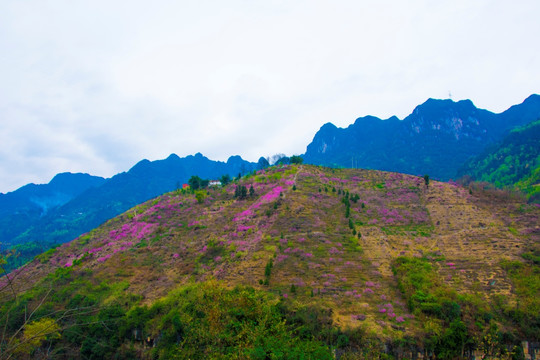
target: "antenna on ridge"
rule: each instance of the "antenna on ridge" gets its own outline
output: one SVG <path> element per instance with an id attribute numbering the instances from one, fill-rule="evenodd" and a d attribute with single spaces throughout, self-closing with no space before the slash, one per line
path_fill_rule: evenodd
<path id="1" fill-rule="evenodd" d="M 448 93 L 449 100 L 450 99 L 452 99 L 452 94 L 450 90 Z"/>

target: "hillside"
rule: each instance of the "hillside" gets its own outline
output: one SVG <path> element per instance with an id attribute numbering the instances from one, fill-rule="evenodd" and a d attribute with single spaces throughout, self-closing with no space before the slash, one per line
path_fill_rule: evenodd
<path id="1" fill-rule="evenodd" d="M 362 117 L 346 128 L 338 128 L 330 123 L 326 124 L 318 131 L 313 140 L 307 147 L 304 157 L 305 162 L 318 165 L 363 168 L 391 171 L 417 175 L 429 174 L 431 177 L 443 180 L 455 179 L 457 172 L 469 158 L 481 154 L 487 146 L 501 140 L 510 129 L 526 124 L 540 118 L 540 95 L 531 95 L 521 104 L 513 106 L 504 112 L 499 114 L 476 108 L 470 100 L 459 101 L 430 99 L 415 108 L 413 112 L 403 120 L 394 117 L 384 120 L 371 116 Z"/>
<path id="2" fill-rule="evenodd" d="M 227 162 L 213 161 L 199 154 L 182 158 L 174 154 L 170 155 L 167 159 L 154 161 L 142 160 L 129 170 L 102 181 L 94 187 L 88 187 L 45 213 L 30 217 L 22 216 L 18 210 L 0 205 L 0 224 L 6 224 L 0 231 L 0 243 L 4 249 L 16 250 L 17 255 L 9 258 L 8 269 L 22 264 L 54 245 L 69 241 L 136 205 L 161 194 L 179 188 L 193 175 L 215 179 L 225 174 L 236 176 L 240 173 L 244 174 L 256 168 L 256 164 L 245 161 L 238 156 L 231 156 Z M 13 193 L 3 195 L 0 199 L 9 197 L 27 187 L 23 188 Z M 64 184 L 61 189 L 69 190 Z"/>
<path id="3" fill-rule="evenodd" d="M 25 267 L 1 279 L 0 319 L 8 334 L 1 345 L 5 354 L 17 354 L 18 358 L 48 356 L 55 358 L 175 358 L 330 359 L 336 356 L 343 359 L 413 356 L 435 354 L 440 358 L 477 355 L 522 354 L 521 341 L 538 342 L 540 328 L 539 221 L 540 209 L 499 192 L 486 192 L 401 174 L 357 169 L 331 169 L 306 165 L 268 168 L 228 186 L 194 193 L 174 191 L 137 206 L 77 239 L 41 255 Z"/>
<path id="4" fill-rule="evenodd" d="M 462 176 L 467 175 L 471 176 L 473 180 L 489 182 L 500 188 L 508 187 L 517 189 L 525 193 L 529 198 L 531 202 L 540 202 L 540 119 L 529 124 L 511 131 L 502 141 L 491 147 L 481 155 L 469 161 L 460 172 Z"/>

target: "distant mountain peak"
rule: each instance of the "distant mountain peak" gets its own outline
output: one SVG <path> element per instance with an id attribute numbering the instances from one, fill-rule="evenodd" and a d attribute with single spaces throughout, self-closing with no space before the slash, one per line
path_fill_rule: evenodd
<path id="1" fill-rule="evenodd" d="M 337 129 L 336 125 L 332 124 L 334 123 L 329 122 L 327 123 L 326 123 L 322 126 L 321 126 L 320 130 L 332 130 Z"/>
<path id="2" fill-rule="evenodd" d="M 98 178 L 103 179 L 103 178 L 90 175 L 86 173 L 77 173 L 66 172 L 55 175 L 49 183 L 49 185 L 62 186 L 69 186 L 76 183 L 90 179 L 94 178 Z"/>
<path id="3" fill-rule="evenodd" d="M 227 164 L 238 163 L 244 161 L 240 155 L 232 155 L 234 156 L 230 156 L 227 161 Z"/>
<path id="4" fill-rule="evenodd" d="M 174 153 L 172 153 L 165 159 L 168 160 L 173 160 L 175 161 L 180 159 L 180 157 Z"/>
<path id="5" fill-rule="evenodd" d="M 411 115 L 435 115 L 435 113 L 469 113 L 473 112 L 477 109 L 471 100 L 466 99 L 462 100 L 456 102 L 451 99 L 436 99 L 430 98 L 422 104 L 416 107 Z"/>
<path id="6" fill-rule="evenodd" d="M 379 118 L 371 115 L 367 115 L 367 116 L 357 118 L 354 124 L 357 125 L 362 123 L 371 122 L 377 122 L 383 120 Z"/>
<path id="7" fill-rule="evenodd" d="M 523 103 L 529 103 L 533 102 L 536 103 L 540 103 L 540 95 L 536 94 L 532 94 L 524 100 Z"/>

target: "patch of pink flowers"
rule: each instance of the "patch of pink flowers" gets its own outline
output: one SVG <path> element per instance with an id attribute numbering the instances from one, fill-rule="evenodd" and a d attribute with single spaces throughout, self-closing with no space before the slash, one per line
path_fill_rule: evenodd
<path id="1" fill-rule="evenodd" d="M 104 262 L 109 259 L 111 258 L 112 254 L 108 254 L 104 256 L 97 259 L 98 262 Z"/>
<path id="2" fill-rule="evenodd" d="M 89 250 L 88 251 L 89 254 L 93 254 L 97 252 L 101 251 L 104 249 L 101 247 L 97 247 L 99 248 L 96 248 Z"/>
<path id="3" fill-rule="evenodd" d="M 155 230 L 158 224 L 135 221 L 130 223 L 124 224 L 120 230 L 114 230 L 109 233 L 109 237 L 110 237 L 112 241 L 117 241 L 129 236 L 134 237 L 140 240 L 141 239 L 146 237 Z M 110 241 L 109 244 L 113 244 Z"/>
<path id="4" fill-rule="evenodd" d="M 280 186 L 276 186 L 276 187 L 272 189 L 268 192 L 265 195 L 261 196 L 261 201 L 266 202 L 270 202 L 276 200 L 280 195 L 283 190 L 284 189 Z"/>
<path id="5" fill-rule="evenodd" d="M 241 212 L 237 214 L 236 215 L 233 219 L 233 221 L 241 221 L 245 220 L 254 216 L 255 214 L 251 209 L 247 209 L 247 210 Z"/>

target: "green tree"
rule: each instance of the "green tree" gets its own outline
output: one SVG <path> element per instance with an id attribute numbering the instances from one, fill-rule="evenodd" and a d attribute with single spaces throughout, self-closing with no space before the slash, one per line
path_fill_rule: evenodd
<path id="1" fill-rule="evenodd" d="M 235 189 L 235 192 L 234 197 L 240 199 L 244 199 L 247 197 L 248 191 L 245 185 L 237 185 Z"/>
<path id="2" fill-rule="evenodd" d="M 429 174 L 428 176 L 427 174 L 423 176 L 425 182 L 425 186 L 428 187 L 429 185 L 429 180 L 430 182 Z"/>
<path id="3" fill-rule="evenodd" d="M 293 164 L 302 164 L 303 162 L 303 158 L 301 156 L 297 155 L 294 155 L 290 157 L 290 163 Z"/>
<path id="4" fill-rule="evenodd" d="M 23 336 L 16 344 L 14 351 L 14 353 L 22 355 L 22 354 L 29 355 L 46 341 L 50 341 L 60 338 L 60 327 L 53 318 L 42 318 L 26 325 L 23 331 Z"/>
<path id="5" fill-rule="evenodd" d="M 224 186 L 230 183 L 231 182 L 231 178 L 229 174 L 225 174 L 221 176 L 220 179 L 219 179 L 223 186 Z"/>
<path id="6" fill-rule="evenodd" d="M 202 180 L 199 176 L 193 175 L 193 177 L 192 175 L 188 181 L 188 183 L 189 185 L 192 190 L 197 190 L 202 187 L 201 184 L 202 184 Z"/>
<path id="7" fill-rule="evenodd" d="M 199 204 L 203 203 L 203 202 L 207 195 L 205 191 L 201 190 L 199 190 L 195 192 L 195 196 Z"/>

